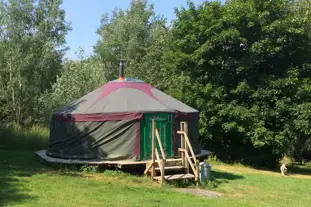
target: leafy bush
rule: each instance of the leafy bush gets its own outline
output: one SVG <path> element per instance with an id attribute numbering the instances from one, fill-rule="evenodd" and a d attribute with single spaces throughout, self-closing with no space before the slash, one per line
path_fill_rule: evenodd
<path id="1" fill-rule="evenodd" d="M 98 170 L 99 166 L 93 165 L 83 165 L 82 167 L 81 165 L 81 170 L 85 173 L 94 173 L 98 172 Z"/>
<path id="2" fill-rule="evenodd" d="M 168 92 L 183 101 L 199 109 L 201 113 L 200 133 L 202 146 L 215 152 L 219 159 L 230 162 L 241 162 L 248 165 L 273 165 L 286 154 L 293 156 L 298 160 L 309 157 L 310 148 L 311 98 L 311 63 L 310 59 L 311 53 L 310 21 L 311 17 L 309 13 L 310 4 L 300 4 L 305 1 L 294 2 L 283 0 L 265 1 L 249 0 L 251 1 L 231 0 L 222 5 L 218 2 L 206 2 L 196 7 L 191 2 L 188 9 L 183 8 L 177 11 L 177 18 L 173 25 L 171 32 L 170 50 L 167 54 L 167 59 L 177 77 L 170 81 Z"/>
<path id="3" fill-rule="evenodd" d="M 75 61 L 69 60 L 64 63 L 62 71 L 60 76 L 58 76 L 56 81 L 53 85 L 51 90 L 47 90 L 40 98 L 40 103 L 37 107 L 37 117 L 42 117 L 42 122 L 49 123 L 50 119 L 50 115 L 52 111 L 57 109 L 70 103 L 99 87 L 107 81 L 106 76 L 106 69 L 101 61 L 98 57 L 94 57 L 84 58 L 83 55 L 84 53 L 82 49 L 79 54 L 80 59 Z"/>

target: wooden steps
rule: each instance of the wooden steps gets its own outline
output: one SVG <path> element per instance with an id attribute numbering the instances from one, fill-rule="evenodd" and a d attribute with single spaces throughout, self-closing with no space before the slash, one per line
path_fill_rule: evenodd
<path id="1" fill-rule="evenodd" d="M 173 180 L 188 179 L 194 179 L 195 177 L 195 175 L 188 173 L 186 174 L 182 174 L 168 175 L 164 176 L 165 180 Z M 157 176 L 153 177 L 153 179 L 159 181 L 161 180 L 161 176 Z"/>
<path id="2" fill-rule="evenodd" d="M 166 181 L 173 180 L 177 180 L 194 179 L 198 185 L 199 177 L 199 164 L 197 160 L 188 137 L 188 126 L 187 122 L 180 122 L 180 128 L 181 130 L 177 132 L 180 136 L 181 140 L 180 144 L 181 144 L 180 148 L 178 149 L 179 153 L 179 157 L 177 158 L 166 159 L 165 151 L 162 145 L 160 137 L 157 129 L 155 126 L 155 121 L 156 120 L 152 119 L 152 147 L 151 160 L 146 163 L 146 168 L 143 174 L 151 174 L 153 180 L 157 181 L 161 183 L 161 186 Z M 157 143 L 159 147 L 160 153 L 156 145 Z"/>

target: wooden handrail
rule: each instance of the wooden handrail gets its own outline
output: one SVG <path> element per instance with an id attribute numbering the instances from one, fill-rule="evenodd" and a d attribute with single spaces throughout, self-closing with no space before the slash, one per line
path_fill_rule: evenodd
<path id="1" fill-rule="evenodd" d="M 155 165 L 154 167 L 155 159 L 155 131 L 154 133 L 155 125 L 155 121 L 153 118 L 152 123 L 152 170 L 151 174 L 153 178 L 155 174 Z"/>
<path id="2" fill-rule="evenodd" d="M 196 159 L 195 154 L 189 140 L 188 134 L 187 136 L 186 132 L 182 131 L 177 131 L 178 134 L 180 134 L 184 135 L 186 141 L 190 151 L 192 157 L 196 162 Z"/>
<path id="3" fill-rule="evenodd" d="M 185 149 L 179 148 L 178 151 L 183 152 L 184 152 L 187 159 L 192 169 L 196 176 L 197 176 L 195 165 L 193 164 L 190 157 L 188 153 Z"/>
<path id="4" fill-rule="evenodd" d="M 188 135 L 184 132 L 185 139 L 186 141 L 192 156 L 195 162 L 196 162 L 196 159 L 195 154 L 192 147 L 190 142 L 189 139 Z"/>
<path id="5" fill-rule="evenodd" d="M 199 170 L 199 164 L 197 160 L 194 152 L 190 142 L 189 138 L 187 134 L 187 124 L 185 128 L 185 126 L 181 124 L 181 130 L 177 131 L 178 132 L 176 133 L 181 135 L 181 148 L 178 149 L 178 151 L 182 152 L 184 155 L 186 159 L 184 162 L 186 165 L 189 164 L 195 176 L 195 179 L 198 186 Z M 189 155 L 188 150 L 190 151 L 191 157 Z M 192 156 L 193 160 L 192 162 L 191 158 Z M 188 163 L 186 161 L 187 159 Z"/>
<path id="6" fill-rule="evenodd" d="M 161 185 L 165 180 L 165 168 L 166 158 L 164 150 L 160 139 L 158 131 L 155 127 L 155 123 L 153 119 L 152 122 L 152 130 L 153 128 L 152 135 L 152 160 L 146 168 L 144 172 L 146 175 L 150 169 L 151 167 L 152 169 L 152 177 L 156 176 L 155 175 L 155 160 L 158 164 L 160 169 L 161 177 Z M 157 140 L 158 144 L 159 145 L 162 157 L 162 161 L 161 161 L 158 150 L 156 147 L 155 142 L 156 142 L 155 140 Z M 155 158 L 156 156 L 156 160 Z M 156 139 L 155 138 L 156 136 Z"/>
<path id="7" fill-rule="evenodd" d="M 161 165 L 159 154 L 157 149 L 155 150 L 156 158 L 157 158 L 156 161 L 158 162 L 161 174 L 162 172 L 163 174 L 161 167 L 162 163 Z"/>
<path id="8" fill-rule="evenodd" d="M 189 173 L 190 168 L 188 167 L 190 166 L 195 176 L 195 179 L 198 185 L 199 171 L 199 164 L 197 160 L 190 142 L 188 135 L 188 126 L 187 122 L 181 122 L 180 129 L 180 130 L 176 133 L 181 135 L 181 145 L 179 149 L 178 147 L 178 150 L 182 159 L 182 164 L 186 169 L 186 173 Z M 160 170 L 161 176 L 160 180 L 158 177 L 155 179 L 159 179 L 162 185 L 165 181 L 165 174 L 166 156 L 161 140 L 158 129 L 156 128 L 154 119 L 152 119 L 152 158 L 151 163 L 148 163 L 144 172 L 146 174 L 152 169 L 151 175 L 154 178 L 156 174 L 155 171 L 155 165 L 157 161 Z M 161 155 L 157 147 L 156 148 L 156 143 L 158 143 L 158 146 L 160 150 Z"/>
<path id="9" fill-rule="evenodd" d="M 161 142 L 157 128 L 156 127 L 155 132 L 157 138 L 158 144 L 159 145 L 162 157 L 162 159 L 166 160 L 166 158 L 164 150 Z"/>
<path id="10" fill-rule="evenodd" d="M 155 152 L 157 159 L 158 164 L 160 169 L 161 175 L 161 183 L 162 185 L 165 181 L 165 162 L 167 162 L 163 159 L 161 163 L 160 159 L 159 154 L 157 149 L 155 149 Z"/>
<path id="11" fill-rule="evenodd" d="M 182 164 L 186 169 L 186 173 L 190 173 L 190 167 L 193 172 L 195 179 L 198 185 L 199 171 L 199 164 L 197 160 L 190 142 L 188 135 L 188 126 L 187 122 L 181 122 L 180 130 L 176 133 L 181 135 L 181 145 L 179 149 L 178 147 L 178 150 L 182 159 Z M 162 185 L 165 181 L 165 174 L 166 156 L 161 140 L 158 129 L 156 128 L 154 119 L 152 119 L 152 158 L 151 163 L 148 163 L 144 172 L 146 174 L 152 169 L 151 175 L 154 178 L 156 174 L 155 171 L 156 161 L 158 164 L 158 166 L 160 170 L 161 175 L 160 180 L 159 177 L 155 178 L 161 181 L 160 182 Z M 159 148 L 155 147 L 158 146 Z M 160 154 L 159 152 L 160 149 Z"/>
<path id="12" fill-rule="evenodd" d="M 144 172 L 144 174 L 147 174 L 150 169 L 153 165 L 155 163 L 151 162 L 150 162 L 148 166 L 146 168 Z"/>
<path id="13" fill-rule="evenodd" d="M 158 131 L 157 127 L 156 129 L 155 127 L 155 133 L 158 143 L 162 157 L 162 161 L 160 164 L 160 161 L 159 154 L 157 149 L 155 149 L 156 154 L 158 163 L 160 168 L 161 176 L 161 183 L 162 185 L 165 181 L 165 170 L 166 158 L 165 154 L 160 138 Z"/>
<path id="14" fill-rule="evenodd" d="M 190 157 L 187 151 L 185 151 L 185 154 L 188 161 L 196 177 L 198 177 L 197 171 L 195 166 L 194 165 L 191 161 Z"/>

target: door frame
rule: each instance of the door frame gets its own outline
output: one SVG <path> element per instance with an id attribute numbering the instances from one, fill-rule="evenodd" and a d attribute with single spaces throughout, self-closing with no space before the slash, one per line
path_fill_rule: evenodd
<path id="1" fill-rule="evenodd" d="M 160 136 L 165 153 L 167 157 L 171 157 L 174 156 L 173 145 L 173 113 L 165 112 L 158 112 L 156 113 L 148 113 L 143 115 L 143 118 L 140 123 L 140 160 L 146 160 L 151 159 L 152 137 L 152 119 L 155 118 L 155 123 L 156 127 L 158 126 L 163 127 L 160 129 L 158 128 Z M 156 141 L 156 146 L 159 150 L 157 142 Z M 165 143 L 163 143 L 163 138 L 165 141 Z"/>

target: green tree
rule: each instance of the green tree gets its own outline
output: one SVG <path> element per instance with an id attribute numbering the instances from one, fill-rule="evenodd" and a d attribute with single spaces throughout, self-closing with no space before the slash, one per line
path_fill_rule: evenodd
<path id="1" fill-rule="evenodd" d="M 101 56 L 106 68 L 110 68 L 110 74 L 108 79 L 112 79 L 117 77 L 117 66 L 121 58 L 126 59 L 126 68 L 125 75 L 129 77 L 133 77 L 145 80 L 146 82 L 153 83 L 160 85 L 159 82 L 164 72 L 159 69 L 164 67 L 162 59 L 163 60 L 164 51 L 162 50 L 167 42 L 167 35 L 168 31 L 165 26 L 166 20 L 160 17 L 155 15 L 152 4 L 148 8 L 147 1 L 141 0 L 133 0 L 129 8 L 125 10 L 117 9 L 114 10 L 111 15 L 107 14 L 103 15 L 101 21 L 101 25 L 97 32 L 100 37 L 100 40 L 95 47 L 95 52 Z"/>
<path id="2" fill-rule="evenodd" d="M 51 89 L 46 91 L 41 97 L 38 112 L 39 110 L 42 118 L 43 116 L 43 121 L 47 124 L 50 120 L 50 116 L 52 111 L 60 107 L 67 105 L 95 89 L 99 87 L 103 84 L 107 82 L 106 76 L 108 76 L 107 71 L 104 66 L 99 56 L 84 57 L 84 53 L 83 49 L 79 49 L 78 54 L 79 60 L 66 60 L 63 64 L 61 72 L 56 81 L 53 85 Z"/>
<path id="3" fill-rule="evenodd" d="M 65 41 L 65 36 L 70 28 L 65 21 L 65 12 L 60 8 L 61 0 L 56 0 L 52 1 L 46 0 L 10 0 L 1 2 L 0 12 L 1 16 L 0 47 L 1 52 L 0 59 L 1 70 L 0 74 L 1 86 L 0 88 L 1 92 L 0 102 L 3 103 L 0 108 L 1 116 L 8 116 L 11 121 L 15 121 L 21 123 L 28 123 L 34 121 L 34 109 L 42 92 L 51 87 L 51 83 L 55 81 L 61 67 L 61 62 L 65 49 L 64 45 Z"/>
<path id="4" fill-rule="evenodd" d="M 221 159 L 229 161 L 239 161 L 247 164 L 262 165 L 272 164 L 287 153 L 302 152 L 301 144 L 310 142 L 310 106 L 311 96 L 309 92 L 311 75 L 310 70 L 311 43 L 310 38 L 310 21 L 306 21 L 309 17 L 309 4 L 284 0 L 230 0 L 223 5 L 219 2 L 206 2 L 196 7 L 193 3 L 189 3 L 188 7 L 176 11 L 177 19 L 174 23 L 171 33 L 170 50 L 167 54 L 167 59 L 172 69 L 179 77 L 172 80 L 170 91 L 173 95 L 194 106 L 199 108 L 201 112 L 201 124 L 200 131 L 202 143 L 205 147 L 215 152 Z"/>

